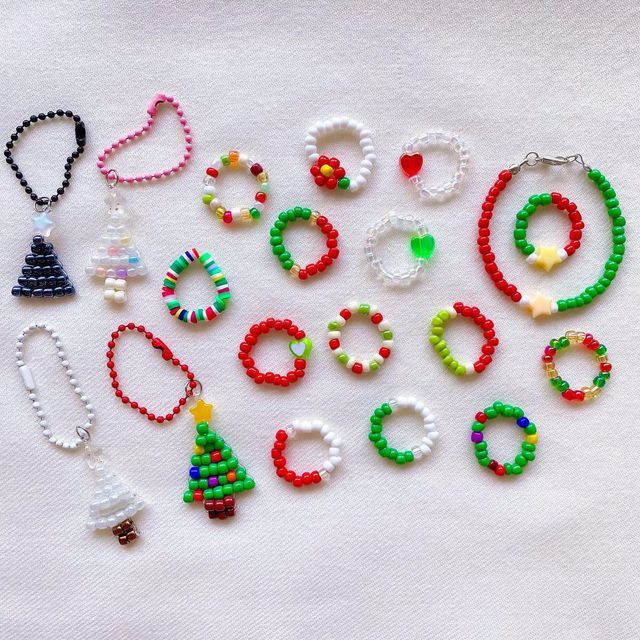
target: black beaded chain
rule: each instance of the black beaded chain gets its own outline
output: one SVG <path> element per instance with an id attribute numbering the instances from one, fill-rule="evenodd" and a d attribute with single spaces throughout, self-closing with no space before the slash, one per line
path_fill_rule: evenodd
<path id="1" fill-rule="evenodd" d="M 14 172 L 21 185 L 36 205 L 45 206 L 57 202 L 70 183 L 72 164 L 83 153 L 86 142 L 86 133 L 85 126 L 80 117 L 69 110 L 58 110 L 31 116 L 22 122 L 11 135 L 4 152 L 6 161 Z M 77 147 L 66 160 L 64 178 L 61 185 L 53 195 L 48 198 L 38 196 L 29 185 L 12 156 L 12 150 L 21 133 L 32 124 L 48 118 L 52 119 L 56 117 L 70 117 L 75 123 L 75 135 Z"/>

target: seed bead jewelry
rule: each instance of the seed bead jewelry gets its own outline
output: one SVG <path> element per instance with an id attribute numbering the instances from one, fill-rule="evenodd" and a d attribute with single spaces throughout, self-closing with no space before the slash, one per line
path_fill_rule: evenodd
<path id="1" fill-rule="evenodd" d="M 252 325 L 239 348 L 238 357 L 246 371 L 246 375 L 250 377 L 257 384 L 272 384 L 276 386 L 287 387 L 295 383 L 305 375 L 306 362 L 312 350 L 312 343 L 303 330 L 300 329 L 288 319 L 279 320 L 271 317 L 262 322 Z M 285 374 L 278 374 L 271 372 L 262 373 L 255 365 L 255 361 L 250 355 L 253 348 L 257 343 L 261 335 L 267 334 L 273 330 L 286 332 L 292 339 L 289 343 L 289 349 L 294 357 L 294 368 Z"/>
<path id="2" fill-rule="evenodd" d="M 368 229 L 365 244 L 365 254 L 371 267 L 376 274 L 377 278 L 387 285 L 394 287 L 403 287 L 411 285 L 423 274 L 427 262 L 433 254 L 435 247 L 435 240 L 428 232 L 428 228 L 422 219 L 416 216 L 399 214 L 392 211 Z M 394 230 L 412 233 L 409 244 L 410 251 L 416 261 L 410 269 L 403 271 L 393 271 L 386 267 L 382 259 L 376 251 L 379 238 Z"/>
<path id="3" fill-rule="evenodd" d="M 255 222 L 261 217 L 270 188 L 268 175 L 261 165 L 253 160 L 249 159 L 247 155 L 236 150 L 232 150 L 214 160 L 205 172 L 202 202 L 216 213 L 217 218 L 228 224 L 238 220 L 245 223 Z M 225 166 L 232 169 L 245 168 L 257 179 L 258 189 L 254 197 L 254 203 L 249 206 L 242 206 L 229 209 L 217 198 L 216 182 L 220 172 Z"/>
<path id="4" fill-rule="evenodd" d="M 127 300 L 128 278 L 146 276 L 147 269 L 141 258 L 140 252 L 135 243 L 126 223 L 128 217 L 124 205 L 124 199 L 118 190 L 118 185 L 157 181 L 178 173 L 186 166 L 191 157 L 192 149 L 191 129 L 184 115 L 183 109 L 174 97 L 161 93 L 155 93 L 147 109 L 148 118 L 143 126 L 115 141 L 98 156 L 97 166 L 100 172 L 104 176 L 109 190 L 106 200 L 108 207 L 108 221 L 106 230 L 101 237 L 101 242 L 91 258 L 91 264 L 85 269 L 88 275 L 104 279 L 103 292 L 103 299 L 117 303 L 123 303 Z M 164 104 L 171 106 L 175 111 L 183 130 L 184 138 L 184 149 L 181 160 L 172 167 L 151 173 L 129 176 L 122 176 L 114 169 L 106 166 L 111 154 L 126 145 L 145 136 L 152 128 L 158 113 L 158 106 Z"/>
<path id="5" fill-rule="evenodd" d="M 542 268 L 548 272 L 556 265 L 564 261 L 580 247 L 584 223 L 575 203 L 571 202 L 559 193 L 555 192 L 531 196 L 523 208 L 517 213 L 514 234 L 515 246 L 527 257 L 527 262 Z M 543 246 L 538 249 L 527 240 L 528 218 L 535 213 L 539 206 L 546 206 L 553 204 L 561 211 L 567 211 L 571 226 L 569 241 L 563 249 L 555 246 Z"/>
<path id="6" fill-rule="evenodd" d="M 338 361 L 355 374 L 369 373 L 377 371 L 384 362 L 391 354 L 391 349 L 393 345 L 393 334 L 389 324 L 379 311 L 377 306 L 366 303 L 351 302 L 341 310 L 338 316 L 329 322 L 328 327 L 329 346 Z M 347 354 L 341 345 L 341 329 L 352 316 L 356 314 L 369 317 L 370 321 L 376 326 L 382 337 L 382 345 L 378 352 L 363 360 L 359 360 Z"/>
<path id="7" fill-rule="evenodd" d="M 403 146 L 403 152 L 400 158 L 400 166 L 403 173 L 413 185 L 422 199 L 441 201 L 451 196 L 459 187 L 466 173 L 470 154 L 468 145 L 456 134 L 442 131 L 432 131 L 414 137 Z M 434 146 L 450 147 L 458 156 L 457 168 L 453 176 L 446 182 L 440 185 L 428 187 L 420 175 L 423 165 L 423 151 Z"/>
<path id="8" fill-rule="evenodd" d="M 358 191 L 366 185 L 376 159 L 370 131 L 361 123 L 346 117 L 335 117 L 325 121 L 320 121 L 308 129 L 305 139 L 305 149 L 308 159 L 311 163 L 310 172 L 317 186 L 332 190 L 336 189 L 354 192 Z M 358 136 L 363 157 L 358 174 L 354 177 L 347 176 L 345 168 L 341 166 L 340 159 L 319 154 L 317 144 L 319 136 L 341 131 Z"/>
<path id="9" fill-rule="evenodd" d="M 51 208 L 65 192 L 70 183 L 72 166 L 84 151 L 86 143 L 86 128 L 80 117 L 69 110 L 60 109 L 31 116 L 18 125 L 6 143 L 4 153 L 5 159 L 14 173 L 20 184 L 34 204 L 33 231 L 31 250 L 25 257 L 25 262 L 18 280 L 18 284 L 12 287 L 12 296 L 31 298 L 48 298 L 68 296 L 75 294 L 75 289 L 57 256 L 52 244 L 46 241 L 50 234 L 54 225 L 51 216 Z M 50 197 L 39 196 L 29 184 L 13 157 L 13 149 L 20 136 L 26 129 L 39 122 L 58 117 L 73 121 L 77 148 L 66 158 L 62 183 Z"/>
<path id="10" fill-rule="evenodd" d="M 87 521 L 87 529 L 111 529 L 121 545 L 131 543 L 140 535 L 132 518 L 144 505 L 144 501 L 123 484 L 107 469 L 99 451 L 91 445 L 91 432 L 95 416 L 93 406 L 78 383 L 75 372 L 71 369 L 66 351 L 59 335 L 49 324 L 38 322 L 26 326 L 18 336 L 15 355 L 17 366 L 44 435 L 51 443 L 63 449 L 76 449 L 83 443 L 86 463 L 94 473 L 95 487 L 94 496 L 89 506 L 89 517 Z M 73 390 L 84 406 L 86 417 L 84 424 L 75 428 L 76 435 L 70 439 L 54 435 L 37 395 L 38 390 L 33 369 L 24 361 L 23 352 L 25 338 L 33 332 L 45 332 L 54 343 L 60 360 Z"/>
<path id="11" fill-rule="evenodd" d="M 194 248 L 185 252 L 172 263 L 164 278 L 162 290 L 162 294 L 171 315 L 181 321 L 194 324 L 200 322 L 212 320 L 224 311 L 231 296 L 228 283 L 220 268 L 214 260 L 209 252 L 200 253 Z M 216 296 L 212 305 L 194 311 L 183 307 L 175 294 L 175 289 L 180 275 L 196 260 L 204 267 L 216 288 Z"/>
<path id="12" fill-rule="evenodd" d="M 598 341 L 589 333 L 573 331 L 568 331 L 561 337 L 553 340 L 546 346 L 542 358 L 543 366 L 552 386 L 561 393 L 562 397 L 569 401 L 576 401 L 593 400 L 599 396 L 611 374 L 612 366 L 608 359 L 606 346 Z M 581 344 L 589 350 L 594 352 L 599 365 L 599 370 L 591 386 L 586 386 L 579 389 L 571 389 L 568 382 L 559 377 L 554 358 L 557 352 L 570 346 Z"/>
<path id="13" fill-rule="evenodd" d="M 601 172 L 588 166 L 580 154 L 566 156 L 543 156 L 531 151 L 522 162 L 500 172 L 498 179 L 490 189 L 482 206 L 482 211 L 478 224 L 479 230 L 477 242 L 485 270 L 494 282 L 495 286 L 512 300 L 528 309 L 534 318 L 584 306 L 592 302 L 594 298 L 604 293 L 616 276 L 624 255 L 626 238 L 624 234 L 626 221 L 622 215 L 616 193 L 609 182 Z M 514 284 L 508 282 L 498 267 L 490 243 L 490 224 L 497 199 L 513 177 L 526 167 L 533 167 L 541 163 L 553 166 L 562 166 L 576 163 L 583 167 L 588 177 L 602 194 L 606 211 L 612 221 L 612 251 L 605 264 L 602 276 L 594 283 L 575 296 L 555 300 L 551 297 L 538 292 L 531 296 L 521 293 Z"/>
<path id="14" fill-rule="evenodd" d="M 471 427 L 471 438 L 475 451 L 475 455 L 480 465 L 489 468 L 498 476 L 513 475 L 520 475 L 527 464 L 535 459 L 535 454 L 538 438 L 536 426 L 524 415 L 524 411 L 519 407 L 506 404 L 496 400 L 492 405 L 477 413 Z M 501 464 L 489 457 L 488 446 L 483 434 L 487 421 L 500 416 L 512 417 L 524 433 L 524 440 L 521 446 L 521 452 L 515 456 L 514 462 Z"/>
<path id="15" fill-rule="evenodd" d="M 443 364 L 449 368 L 455 375 L 461 376 L 481 373 L 492 361 L 492 357 L 499 342 L 494 329 L 494 323 L 483 315 L 477 307 L 468 307 L 461 302 L 457 302 L 451 307 L 446 307 L 438 311 L 431 321 L 431 333 L 429 341 L 438 355 L 442 358 Z M 473 363 L 460 362 L 453 357 L 444 338 L 444 325 L 450 319 L 459 315 L 470 319 L 482 329 L 485 343 L 482 347 L 480 357 Z"/>
<path id="16" fill-rule="evenodd" d="M 370 419 L 370 428 L 369 439 L 377 450 L 379 455 L 401 465 L 417 460 L 430 453 L 439 435 L 435 427 L 435 418 L 429 409 L 421 402 L 411 397 L 400 396 L 384 403 L 379 407 L 375 409 Z M 403 452 L 389 446 L 387 440 L 383 434 L 383 422 L 385 418 L 398 410 L 405 408 L 410 408 L 422 417 L 425 434 L 422 439 L 421 444 Z"/>
<path id="17" fill-rule="evenodd" d="M 271 455 L 278 477 L 282 478 L 296 487 L 319 483 L 328 480 L 332 472 L 338 467 L 342 460 L 341 453 L 341 439 L 335 434 L 330 426 L 320 420 L 294 420 L 290 425 L 277 431 L 275 441 L 271 451 Z M 293 439 L 297 433 L 318 433 L 329 446 L 329 457 L 324 461 L 319 470 L 306 471 L 300 474 L 287 468 L 284 453 L 289 439 Z"/>
<path id="18" fill-rule="evenodd" d="M 327 217 L 316 211 L 296 205 L 294 208 L 281 212 L 270 231 L 270 242 L 273 252 L 281 263 L 282 268 L 289 272 L 293 277 L 303 280 L 325 271 L 339 255 L 338 240 L 339 233 L 328 220 Z M 291 255 L 287 250 L 284 244 L 282 235 L 288 224 L 298 219 L 306 221 L 313 226 L 317 226 L 326 237 L 327 252 L 316 262 L 303 267 L 293 260 Z"/>

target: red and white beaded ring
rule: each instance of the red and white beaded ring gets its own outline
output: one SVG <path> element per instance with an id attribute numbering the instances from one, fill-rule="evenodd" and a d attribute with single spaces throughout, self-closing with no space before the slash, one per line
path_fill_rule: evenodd
<path id="1" fill-rule="evenodd" d="M 336 189 L 355 192 L 364 187 L 370 175 L 376 159 L 370 131 L 361 123 L 346 117 L 335 117 L 328 120 L 318 122 L 307 130 L 305 141 L 305 149 L 308 159 L 312 163 L 310 170 L 316 184 L 320 187 L 325 187 L 331 190 Z M 337 158 L 319 154 L 317 144 L 319 136 L 342 131 L 358 136 L 363 158 L 357 175 L 347 176 L 345 169 Z"/>
<path id="2" fill-rule="evenodd" d="M 287 387 L 296 382 L 305 375 L 306 362 L 312 350 L 312 343 L 305 333 L 288 319 L 267 318 L 265 321 L 252 325 L 239 347 L 238 357 L 246 371 L 247 375 L 257 384 L 272 384 L 276 386 Z M 294 357 L 294 368 L 285 374 L 278 374 L 271 372 L 262 373 L 255 365 L 255 361 L 250 355 L 253 348 L 257 343 L 260 336 L 273 330 L 278 331 L 284 331 L 292 338 L 289 343 L 289 349 Z"/>
<path id="3" fill-rule="evenodd" d="M 204 180 L 204 188 L 202 198 L 203 203 L 209 206 L 219 219 L 228 224 L 237 221 L 248 223 L 257 221 L 261 217 L 270 187 L 267 173 L 260 164 L 251 159 L 247 155 L 231 149 L 228 153 L 216 158 L 206 170 Z M 233 169 L 243 168 L 248 170 L 257 180 L 258 188 L 252 204 L 235 207 L 230 209 L 225 206 L 217 196 L 216 182 L 220 172 L 225 167 Z"/>
<path id="4" fill-rule="evenodd" d="M 294 420 L 290 425 L 277 431 L 271 454 L 277 475 L 289 482 L 295 487 L 301 487 L 305 485 L 316 484 L 328 479 L 330 475 L 341 462 L 341 439 L 332 431 L 331 427 L 319 420 Z M 298 432 L 303 433 L 318 433 L 329 446 L 329 455 L 318 470 L 307 471 L 300 474 L 287 468 L 284 453 L 289 439 L 293 439 Z"/>
<path id="5" fill-rule="evenodd" d="M 429 340 L 437 354 L 442 358 L 443 363 L 456 375 L 464 375 L 479 374 L 491 363 L 495 348 L 500 343 L 494 331 L 494 323 L 483 315 L 477 307 L 468 307 L 461 302 L 457 302 L 451 307 L 446 307 L 438 311 L 431 321 L 431 332 Z M 482 329 L 485 340 L 480 357 L 473 363 L 467 363 L 456 360 L 451 353 L 444 338 L 444 326 L 447 321 L 458 315 L 470 318 Z"/>
<path id="6" fill-rule="evenodd" d="M 350 302 L 345 308 L 341 310 L 338 316 L 329 322 L 328 327 L 329 346 L 339 362 L 355 374 L 369 373 L 377 371 L 384 362 L 391 354 L 391 349 L 393 345 L 393 335 L 389 323 L 384 319 L 377 306 L 358 302 Z M 357 314 L 369 317 L 370 321 L 377 327 L 383 339 L 382 344 L 378 352 L 365 359 L 360 360 L 348 355 L 341 345 L 341 329 L 352 316 L 353 314 Z"/>

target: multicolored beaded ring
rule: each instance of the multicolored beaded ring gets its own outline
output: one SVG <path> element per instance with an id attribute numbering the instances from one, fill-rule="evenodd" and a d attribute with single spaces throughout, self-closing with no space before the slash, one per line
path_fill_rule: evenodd
<path id="1" fill-rule="evenodd" d="M 527 258 L 527 262 L 542 268 L 548 272 L 556 265 L 564 261 L 580 247 L 584 223 L 575 203 L 571 202 L 559 193 L 555 192 L 531 196 L 523 208 L 517 213 L 514 234 L 515 245 Z M 553 204 L 561 211 L 567 211 L 571 226 L 569 241 L 563 249 L 555 246 L 543 246 L 538 249 L 527 240 L 528 218 L 535 213 L 539 206 L 546 206 Z"/>
<path id="2" fill-rule="evenodd" d="M 195 324 L 202 321 L 211 321 L 224 311 L 231 296 L 229 286 L 225 276 L 209 252 L 200 254 L 198 250 L 194 248 L 185 252 L 172 263 L 164 278 L 162 290 L 162 294 L 171 315 L 181 321 Z M 193 311 L 183 307 L 175 294 L 175 290 L 180 274 L 190 266 L 196 260 L 205 268 L 216 288 L 217 293 L 213 304 Z"/>
<path id="3" fill-rule="evenodd" d="M 430 453 L 439 435 L 435 428 L 435 418 L 429 409 L 421 402 L 411 397 L 400 396 L 385 403 L 375 409 L 370 419 L 370 428 L 369 439 L 377 450 L 379 455 L 401 465 L 421 458 Z M 383 435 L 383 420 L 397 410 L 405 408 L 410 408 L 422 417 L 425 434 L 420 445 L 415 446 L 408 450 L 401 452 L 389 446 L 387 440 Z"/>
<path id="4" fill-rule="evenodd" d="M 520 475 L 527 464 L 535 459 L 536 446 L 538 439 L 536 426 L 524 415 L 524 411 L 519 407 L 506 404 L 496 400 L 492 405 L 477 413 L 471 427 L 471 441 L 474 446 L 476 458 L 481 466 L 490 468 L 497 476 L 514 475 Z M 525 436 L 521 446 L 521 452 L 515 456 L 514 462 L 501 464 L 489 457 L 488 446 L 483 434 L 487 420 L 494 419 L 500 416 L 509 417 L 515 419 L 516 423 L 523 431 Z"/>
<path id="5" fill-rule="evenodd" d="M 552 386 L 561 393 L 563 398 L 569 401 L 580 401 L 597 399 L 611 374 L 612 366 L 608 359 L 606 346 L 598 341 L 589 333 L 579 332 L 569 330 L 559 339 L 552 339 L 545 349 L 542 359 L 544 368 Z M 557 352 L 570 346 L 581 344 L 594 353 L 599 364 L 599 370 L 591 386 L 586 386 L 579 389 L 571 389 L 569 383 L 560 377 L 557 370 L 554 358 Z"/>
<path id="6" fill-rule="evenodd" d="M 283 269 L 289 271 L 292 276 L 305 281 L 310 277 L 325 271 L 339 255 L 338 242 L 339 233 L 328 220 L 326 216 L 307 208 L 297 207 L 281 212 L 270 231 L 270 243 L 274 254 L 279 260 Z M 283 242 L 282 234 L 289 222 L 297 219 L 307 221 L 313 226 L 317 226 L 326 237 L 326 246 L 328 250 L 317 262 L 309 264 L 305 267 L 302 267 L 292 259 Z"/>
<path id="7" fill-rule="evenodd" d="M 331 427 L 319 420 L 294 420 L 290 425 L 277 431 L 275 441 L 271 451 L 271 455 L 278 477 L 282 478 L 289 482 L 295 487 L 301 487 L 305 485 L 316 484 L 328 479 L 330 475 L 342 461 L 341 452 L 341 439 L 332 431 Z M 286 467 L 286 459 L 284 455 L 288 440 L 293 438 L 299 433 L 318 433 L 329 446 L 329 456 L 323 463 L 319 470 L 306 471 L 300 474 Z"/>
<path id="8" fill-rule="evenodd" d="M 216 213 L 217 218 L 228 224 L 237 221 L 248 223 L 257 221 L 264 209 L 264 204 L 270 189 L 267 172 L 263 169 L 262 165 L 247 157 L 247 155 L 236 150 L 230 150 L 228 153 L 216 158 L 206 170 L 204 180 L 204 189 L 201 201 Z M 257 179 L 258 189 L 254 197 L 254 203 L 248 206 L 245 205 L 228 209 L 217 196 L 216 182 L 220 172 L 225 166 L 232 169 L 245 168 Z"/>
<path id="9" fill-rule="evenodd" d="M 494 323 L 483 315 L 477 307 L 468 307 L 461 302 L 457 302 L 451 307 L 446 307 L 438 311 L 431 321 L 431 334 L 428 339 L 434 349 L 442 359 L 443 363 L 456 375 L 468 375 L 482 372 L 491 363 L 495 348 L 499 343 L 494 328 Z M 473 363 L 460 362 L 453 357 L 444 338 L 444 325 L 451 318 L 459 316 L 471 318 L 483 331 L 483 335 L 486 341 L 482 348 L 482 352 L 479 358 Z"/>
<path id="10" fill-rule="evenodd" d="M 256 384 L 272 384 L 276 386 L 286 387 L 295 383 L 305 375 L 306 362 L 312 350 L 312 343 L 303 330 L 300 329 L 288 319 L 281 320 L 268 317 L 265 321 L 252 325 L 239 348 L 238 357 L 246 371 L 246 375 L 253 379 Z M 278 331 L 284 331 L 293 338 L 289 343 L 289 349 L 294 357 L 294 368 L 283 375 L 270 372 L 263 373 L 258 370 L 253 359 L 250 355 L 253 348 L 258 342 L 260 336 L 273 330 Z"/>
<path id="11" fill-rule="evenodd" d="M 341 310 L 338 316 L 328 323 L 329 346 L 338 361 L 355 374 L 369 373 L 377 371 L 384 362 L 391 354 L 391 349 L 393 345 L 393 335 L 389 323 L 384 319 L 377 306 L 353 301 L 349 303 L 345 308 Z M 352 316 L 356 314 L 369 317 L 370 321 L 376 326 L 383 340 L 378 352 L 363 360 L 359 360 L 347 354 L 341 345 L 341 329 Z"/>
<path id="12" fill-rule="evenodd" d="M 495 286 L 513 301 L 527 308 L 531 313 L 533 318 L 584 306 L 591 303 L 596 296 L 602 295 L 616 276 L 625 252 L 625 230 L 626 220 L 622 215 L 616 193 L 609 182 L 601 172 L 588 166 L 580 154 L 565 156 L 543 156 L 531 151 L 522 162 L 500 172 L 498 179 L 490 189 L 482 206 L 482 211 L 478 224 L 479 230 L 477 242 L 485 270 L 494 282 Z M 603 274 L 596 282 L 574 297 L 555 300 L 551 297 L 538 292 L 531 296 L 521 293 L 514 284 L 508 282 L 498 267 L 490 243 L 490 225 L 497 199 L 512 178 L 524 168 L 542 164 L 553 166 L 564 166 L 577 163 L 587 172 L 587 176 L 602 194 L 606 211 L 612 221 L 612 251 L 604 266 Z"/>
<path id="13" fill-rule="evenodd" d="M 335 117 L 329 120 L 320 121 L 308 129 L 305 139 L 305 150 L 311 163 L 310 172 L 317 186 L 332 190 L 337 188 L 341 190 L 357 191 L 365 186 L 370 175 L 376 158 L 370 131 L 361 123 L 346 117 Z M 358 136 L 363 156 L 357 176 L 353 177 L 346 176 L 346 170 L 342 167 L 339 159 L 319 154 L 317 144 L 319 137 L 337 131 L 343 131 Z"/>

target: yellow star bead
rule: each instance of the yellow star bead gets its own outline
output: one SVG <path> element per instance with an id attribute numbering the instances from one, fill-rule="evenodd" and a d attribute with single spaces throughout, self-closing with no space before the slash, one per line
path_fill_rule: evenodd
<path id="1" fill-rule="evenodd" d="M 553 246 L 542 246 L 537 251 L 537 257 L 535 265 L 541 267 L 548 273 L 556 264 L 560 264 L 562 261 L 558 253 L 557 247 Z"/>
<path id="2" fill-rule="evenodd" d="M 533 319 L 541 315 L 551 315 L 552 302 L 552 298 L 537 292 L 530 300 L 529 303 Z"/>
<path id="3" fill-rule="evenodd" d="M 208 403 L 202 399 L 199 399 L 195 406 L 189 409 L 190 413 L 192 413 L 195 423 L 205 422 L 209 423 L 211 421 L 211 417 L 213 409 L 213 405 Z"/>

